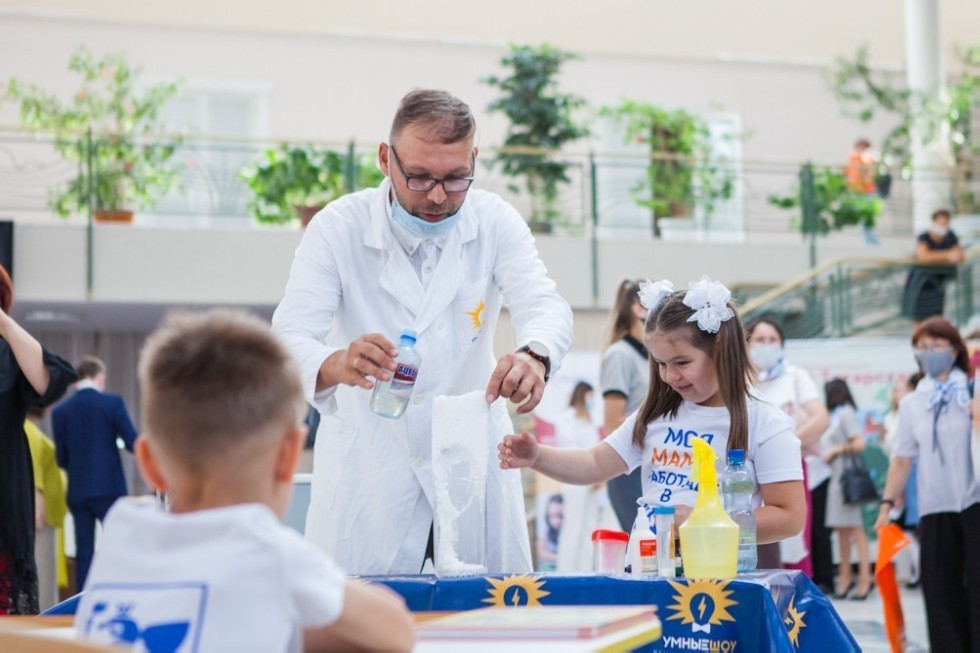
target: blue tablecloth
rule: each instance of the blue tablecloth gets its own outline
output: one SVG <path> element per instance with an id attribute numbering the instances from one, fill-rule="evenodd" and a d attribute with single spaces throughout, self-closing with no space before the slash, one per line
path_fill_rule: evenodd
<path id="1" fill-rule="evenodd" d="M 647 578 L 625 575 L 600 575 L 538 574 L 457 578 L 437 578 L 433 576 L 365 576 L 361 578 L 387 585 L 403 596 L 412 611 L 457 611 L 497 605 L 639 604 L 656 605 L 663 628 L 663 638 L 647 651 L 720 651 L 825 652 L 844 653 L 860 649 L 826 596 L 801 572 L 772 570 L 740 574 L 737 579 L 723 581 Z"/>

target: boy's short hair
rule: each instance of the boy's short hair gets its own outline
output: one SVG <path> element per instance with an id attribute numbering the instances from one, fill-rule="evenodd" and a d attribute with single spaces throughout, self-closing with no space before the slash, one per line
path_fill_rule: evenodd
<path id="1" fill-rule="evenodd" d="M 75 365 L 76 372 L 80 380 L 93 379 L 101 373 L 105 373 L 106 369 L 104 362 L 100 359 L 94 356 L 88 355 L 84 355 Z"/>
<path id="2" fill-rule="evenodd" d="M 216 459 L 231 454 L 256 440 L 279 437 L 287 430 L 302 425 L 306 410 L 298 368 L 290 354 L 271 332 L 267 324 L 240 311 L 216 310 L 199 314 L 176 314 L 169 316 L 164 325 L 149 337 L 142 351 L 139 367 L 142 419 L 148 436 L 188 468 L 200 470 Z"/>

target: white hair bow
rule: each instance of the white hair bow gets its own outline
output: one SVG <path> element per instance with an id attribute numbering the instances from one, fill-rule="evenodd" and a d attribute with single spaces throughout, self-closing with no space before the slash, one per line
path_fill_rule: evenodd
<path id="1" fill-rule="evenodd" d="M 641 283 L 640 281 L 638 294 L 641 305 L 649 311 L 655 308 L 669 295 L 674 291 L 673 283 L 666 279 L 656 282 L 651 282 L 649 279 Z"/>
<path id="2" fill-rule="evenodd" d="M 710 333 L 717 333 L 720 329 L 721 323 L 734 317 L 734 311 L 726 305 L 731 297 L 731 293 L 722 283 L 712 280 L 704 275 L 699 282 L 689 282 L 689 289 L 683 300 L 684 304 L 695 311 L 693 315 L 688 318 L 688 322 L 697 321 L 698 327 L 703 331 Z"/>

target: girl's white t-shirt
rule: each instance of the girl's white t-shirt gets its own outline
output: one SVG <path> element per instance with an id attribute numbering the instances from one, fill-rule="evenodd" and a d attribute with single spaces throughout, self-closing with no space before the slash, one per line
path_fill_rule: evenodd
<path id="1" fill-rule="evenodd" d="M 696 436 L 708 441 L 717 456 L 716 469 L 720 475 L 727 463 L 730 416 L 727 407 L 708 407 L 684 401 L 673 418 L 667 415 L 648 424 L 642 449 L 633 445 L 632 436 L 637 413 L 630 414 L 624 424 L 603 441 L 614 449 L 631 470 L 642 464 L 643 496 L 657 504 L 695 506 L 697 483 L 690 475 L 693 459 L 691 438 Z M 795 423 L 783 411 L 754 394 L 747 400 L 749 431 L 746 464 L 754 479 L 753 506 L 762 506 L 759 485 L 803 479 L 799 440 L 794 433 Z"/>

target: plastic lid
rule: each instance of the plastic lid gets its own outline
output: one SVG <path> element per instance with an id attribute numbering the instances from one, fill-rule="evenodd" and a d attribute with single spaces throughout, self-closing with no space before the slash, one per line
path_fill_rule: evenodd
<path id="1" fill-rule="evenodd" d="M 417 339 L 417 332 L 412 329 L 403 329 L 400 336 L 401 339 L 409 339 L 414 343 Z"/>
<path id="2" fill-rule="evenodd" d="M 675 508 L 672 506 L 658 506 L 654 508 L 654 514 L 661 515 L 675 515 Z"/>
<path id="3" fill-rule="evenodd" d="M 743 464 L 745 459 L 745 454 L 743 449 L 733 449 L 728 452 L 728 464 Z"/>
<path id="4" fill-rule="evenodd" d="M 599 529 L 592 532 L 592 541 L 609 540 L 628 542 L 629 538 L 628 534 L 622 531 L 605 529 Z"/>

